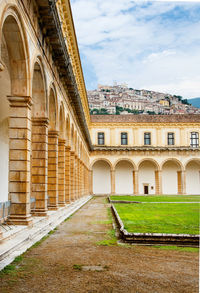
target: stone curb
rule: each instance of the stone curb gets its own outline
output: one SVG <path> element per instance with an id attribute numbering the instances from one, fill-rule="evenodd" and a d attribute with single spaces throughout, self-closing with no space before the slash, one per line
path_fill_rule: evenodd
<path id="1" fill-rule="evenodd" d="M 33 227 L 27 227 L 9 239 L 2 241 L 2 244 L 0 244 L 0 271 L 6 266 L 12 262 L 15 258 L 25 252 L 29 248 L 34 245 L 38 241 L 39 241 L 45 236 L 52 230 L 54 229 L 66 219 L 68 218 L 78 210 L 90 200 L 93 196 L 87 196 L 82 198 L 71 204 L 65 208 L 62 208 L 51 215 L 46 217 L 41 219 L 43 220 L 37 222 Z"/>
<path id="2" fill-rule="evenodd" d="M 115 220 L 120 232 L 120 236 L 125 242 L 138 244 L 149 245 L 171 245 L 186 246 L 199 247 L 199 235 L 181 234 L 177 234 L 155 233 L 129 233 L 125 228 L 124 230 L 124 225 L 115 208 L 112 203 L 111 205 L 111 210 L 114 216 Z"/>

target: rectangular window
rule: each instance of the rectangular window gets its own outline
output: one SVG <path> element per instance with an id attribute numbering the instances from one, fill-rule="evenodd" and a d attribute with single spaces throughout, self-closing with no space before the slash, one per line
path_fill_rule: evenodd
<path id="1" fill-rule="evenodd" d="M 170 133 L 172 132 L 168 133 L 168 145 L 174 145 L 174 133 Z"/>
<path id="2" fill-rule="evenodd" d="M 126 132 L 122 132 L 121 135 L 121 145 L 127 145 L 128 143 L 128 136 Z"/>
<path id="3" fill-rule="evenodd" d="M 191 132 L 190 141 L 190 146 L 193 147 L 199 147 L 199 133 L 197 132 Z"/>
<path id="4" fill-rule="evenodd" d="M 144 133 L 144 145 L 151 145 L 151 133 L 147 132 L 149 133 Z"/>
<path id="5" fill-rule="evenodd" d="M 104 145 L 104 133 L 103 132 L 99 132 L 98 135 L 98 145 Z"/>

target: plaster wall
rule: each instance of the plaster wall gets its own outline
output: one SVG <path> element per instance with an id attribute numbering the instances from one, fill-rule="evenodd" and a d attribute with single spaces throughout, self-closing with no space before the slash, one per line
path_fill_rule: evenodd
<path id="1" fill-rule="evenodd" d="M 163 194 L 177 194 L 178 192 L 177 174 L 178 169 L 176 165 L 177 164 L 175 164 L 171 162 L 166 162 L 168 163 L 164 164 L 162 172 L 162 178 Z"/>
<path id="2" fill-rule="evenodd" d="M 110 194 L 111 192 L 111 183 L 110 166 L 104 161 L 99 161 L 95 163 L 93 167 L 93 193 L 96 194 Z"/>
<path id="3" fill-rule="evenodd" d="M 117 164 L 115 174 L 115 190 L 116 194 L 133 194 L 133 169 L 132 165 L 128 162 L 126 161 L 122 161 Z"/>
<path id="4" fill-rule="evenodd" d="M 155 171 L 156 169 L 152 162 L 145 162 L 143 163 L 142 163 L 139 169 L 138 175 L 139 185 L 139 194 L 144 194 L 144 185 L 148 185 L 149 194 L 155 194 Z"/>
<path id="5" fill-rule="evenodd" d="M 195 195 L 196 194 L 200 195 L 200 166 L 196 164 L 193 162 L 194 163 L 189 163 L 186 169 L 186 192 L 187 194 L 191 194 Z"/>

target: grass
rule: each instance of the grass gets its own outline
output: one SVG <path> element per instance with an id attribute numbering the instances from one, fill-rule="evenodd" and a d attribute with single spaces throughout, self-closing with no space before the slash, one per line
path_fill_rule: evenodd
<path id="1" fill-rule="evenodd" d="M 159 196 L 155 195 L 151 196 L 149 195 L 147 196 L 110 196 L 110 199 L 113 200 L 133 201 L 146 202 L 200 202 L 200 196 L 196 195 L 186 196 L 182 195 L 176 196 L 178 195 L 169 195 Z"/>
<path id="2" fill-rule="evenodd" d="M 120 217 L 124 224 L 125 229 L 129 232 L 150 233 L 190 234 L 198 234 L 199 230 L 198 228 L 199 218 L 199 204 L 191 203 L 193 204 L 185 204 L 179 203 L 169 204 L 165 203 L 159 204 L 152 203 L 144 204 L 133 204 L 129 205 L 116 203 L 114 205 Z"/>
<path id="3" fill-rule="evenodd" d="M 73 267 L 73 269 L 81 271 L 82 270 L 82 266 L 84 266 L 79 264 L 74 264 Z"/>
<path id="4" fill-rule="evenodd" d="M 199 250 L 199 248 L 191 247 L 187 247 L 171 246 L 153 246 L 154 248 L 158 248 L 164 250 L 173 250 L 178 251 L 193 252 L 198 252 Z"/>

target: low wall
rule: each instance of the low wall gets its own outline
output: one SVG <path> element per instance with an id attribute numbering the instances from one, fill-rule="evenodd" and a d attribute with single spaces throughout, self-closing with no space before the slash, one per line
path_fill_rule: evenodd
<path id="1" fill-rule="evenodd" d="M 113 214 L 120 233 L 120 238 L 124 241 L 128 243 L 142 244 L 147 245 L 171 245 L 182 246 L 199 247 L 199 235 L 181 234 L 176 234 L 154 233 L 129 233 L 125 228 L 124 230 L 124 225 L 115 208 L 111 203 L 111 209 Z"/>

